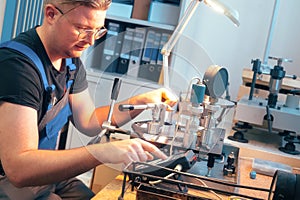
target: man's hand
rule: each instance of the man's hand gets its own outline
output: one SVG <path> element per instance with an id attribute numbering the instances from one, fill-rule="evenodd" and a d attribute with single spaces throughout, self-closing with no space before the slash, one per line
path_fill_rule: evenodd
<path id="1" fill-rule="evenodd" d="M 171 90 L 164 88 L 159 88 L 161 89 L 154 90 L 143 94 L 138 96 L 138 100 L 139 102 L 138 104 L 157 103 L 161 103 L 161 102 L 165 103 L 171 107 L 173 107 L 177 103 L 179 98 L 178 98 L 176 94 L 174 94 Z"/>
<path id="2" fill-rule="evenodd" d="M 153 160 L 154 156 L 158 158 L 165 159 L 168 157 L 154 145 L 141 139 L 136 139 L 131 139 L 112 142 L 108 143 L 104 143 L 88 146 L 87 147 L 91 154 L 98 160 L 100 164 L 123 164 L 126 166 L 133 162 L 144 162 L 148 160 Z"/>

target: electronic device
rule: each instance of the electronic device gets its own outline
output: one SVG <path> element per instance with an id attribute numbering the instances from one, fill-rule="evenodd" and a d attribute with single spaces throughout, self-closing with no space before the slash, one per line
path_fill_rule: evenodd
<path id="1" fill-rule="evenodd" d="M 147 174 L 155 176 L 164 177 L 168 176 L 171 173 L 167 171 L 162 169 L 161 167 L 166 168 L 179 170 L 177 171 L 186 171 L 190 169 L 196 162 L 197 160 L 197 155 L 191 150 L 187 150 L 189 151 L 185 151 L 179 152 L 173 155 L 168 157 L 166 160 L 158 159 L 149 162 L 138 164 L 140 165 L 133 166 L 133 170 L 136 172 L 142 173 L 143 174 Z M 144 177 L 142 182 L 147 182 L 151 179 Z M 161 166 L 159 167 L 156 166 Z"/>

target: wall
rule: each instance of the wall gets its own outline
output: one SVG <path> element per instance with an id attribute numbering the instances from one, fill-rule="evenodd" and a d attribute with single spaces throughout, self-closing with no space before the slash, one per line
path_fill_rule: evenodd
<path id="1" fill-rule="evenodd" d="M 1 39 L 3 24 L 4 13 L 6 2 L 6 0 L 0 0 L 0 37 Z"/>
<path id="2" fill-rule="evenodd" d="M 244 0 L 223 0 L 226 4 L 235 9 L 239 12 L 240 23 L 240 27 L 236 28 L 228 18 L 215 12 L 203 3 L 200 3 L 195 13 L 192 17 L 190 23 L 184 32 L 184 37 L 190 42 L 185 51 L 189 50 L 189 54 L 197 54 L 188 62 L 194 62 L 196 59 L 196 64 L 192 67 L 203 73 L 208 66 L 206 63 L 210 60 L 214 63 L 228 68 L 230 81 L 230 92 L 233 100 L 237 97 L 238 88 L 242 82 L 241 75 L 244 67 L 252 69 L 251 60 L 258 58 L 263 60 L 265 48 L 275 0 L 254 0 L 250 1 Z M 300 13 L 297 11 L 300 6 L 300 1 L 296 0 L 285 0 L 279 2 L 279 12 L 274 30 L 274 34 L 270 51 L 270 56 L 293 59 L 293 63 L 284 63 L 284 67 L 288 74 L 295 74 L 300 76 L 300 61 L 299 52 L 300 38 L 298 37 L 300 33 L 300 28 L 297 24 L 297 19 L 300 19 Z M 189 67 L 176 66 L 176 70 L 184 68 L 175 73 L 185 77 Z M 198 46 L 199 54 L 197 53 L 197 49 L 193 49 L 191 44 Z M 273 66 L 276 63 L 270 60 L 269 65 Z"/>

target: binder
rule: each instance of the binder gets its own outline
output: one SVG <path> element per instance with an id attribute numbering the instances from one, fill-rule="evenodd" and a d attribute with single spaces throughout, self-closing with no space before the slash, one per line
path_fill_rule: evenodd
<path id="1" fill-rule="evenodd" d="M 162 47 L 162 45 L 160 48 L 161 37 L 161 33 L 156 33 L 154 42 L 153 47 L 153 51 L 152 49 L 151 55 L 150 64 L 157 64 L 157 62 L 158 56 Z"/>
<path id="2" fill-rule="evenodd" d="M 154 48 L 154 43 L 156 35 L 155 31 L 153 30 L 148 30 L 146 39 L 143 51 L 142 59 L 142 63 L 140 64 L 149 64 L 151 59 L 151 54 Z"/>
<path id="3" fill-rule="evenodd" d="M 102 59 L 100 69 L 106 72 L 116 72 L 119 60 L 119 56 L 122 44 L 123 37 L 121 37 L 121 34 L 118 34 L 122 31 L 122 27 L 121 24 L 113 22 L 108 22 L 107 26 L 108 30 L 106 37 L 105 43 L 104 45 Z"/>
<path id="4" fill-rule="evenodd" d="M 149 72 L 151 75 L 149 80 L 151 80 L 158 83 L 160 75 L 162 66 L 162 64 L 157 64 L 158 56 L 162 47 L 160 47 L 161 39 L 161 33 L 157 33 L 156 36 L 155 42 L 154 43 L 154 47 L 151 56 Z M 167 40 L 163 42 L 166 43 L 167 41 Z"/>
<path id="5" fill-rule="evenodd" d="M 129 61 L 131 53 L 132 41 L 134 36 L 135 30 L 132 28 L 127 27 L 125 32 L 124 34 L 122 46 L 120 54 L 120 57 L 117 69 L 117 73 L 124 74 L 126 74 L 128 70 Z"/>
<path id="6" fill-rule="evenodd" d="M 149 62 L 143 62 L 143 66 L 142 64 L 139 71 L 139 77 L 146 79 L 151 81 L 158 82 L 160 74 L 161 69 L 161 65 L 157 65 L 157 58 L 159 50 L 161 34 L 162 33 L 156 32 L 154 36 L 154 40 L 153 43 Z"/>
<path id="7" fill-rule="evenodd" d="M 138 73 L 141 61 L 143 46 L 144 48 L 144 43 L 146 32 L 146 28 L 136 28 L 135 31 L 132 43 L 131 52 L 128 68 L 127 75 L 134 77 L 138 77 Z"/>
<path id="8" fill-rule="evenodd" d="M 168 33 L 163 33 L 161 34 L 161 38 L 160 42 L 158 55 L 157 60 L 157 64 L 162 66 L 163 64 L 163 54 L 162 56 L 161 51 L 163 47 L 168 40 L 170 36 L 170 34 Z"/>

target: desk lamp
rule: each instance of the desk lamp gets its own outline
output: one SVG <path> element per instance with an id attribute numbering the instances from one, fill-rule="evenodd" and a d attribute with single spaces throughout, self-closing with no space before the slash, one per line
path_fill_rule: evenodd
<path id="1" fill-rule="evenodd" d="M 162 49 L 161 52 L 163 56 L 163 66 L 162 70 L 163 80 L 163 85 L 168 88 L 169 88 L 169 77 L 168 62 L 168 58 L 172 50 L 179 38 L 189 21 L 195 10 L 201 1 L 202 2 L 211 7 L 218 12 L 222 13 L 226 16 L 233 22 L 235 26 L 239 26 L 239 15 L 237 11 L 232 9 L 224 4 L 217 0 L 191 0 L 191 1 L 188 7 L 182 17 L 173 33 Z"/>

